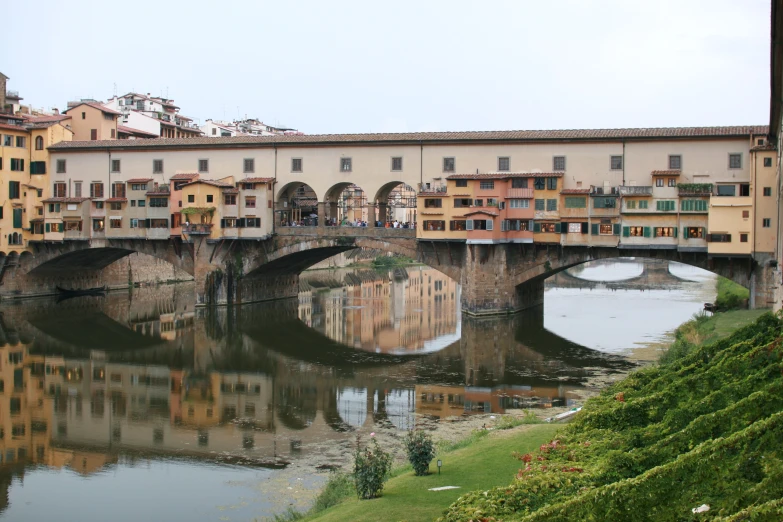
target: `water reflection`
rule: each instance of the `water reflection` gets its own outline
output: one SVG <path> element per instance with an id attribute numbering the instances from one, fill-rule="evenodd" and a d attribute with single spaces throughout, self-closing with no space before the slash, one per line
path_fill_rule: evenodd
<path id="1" fill-rule="evenodd" d="M 352 442 L 356 430 L 409 429 L 424 419 L 482 412 L 505 412 L 508 408 L 569 405 L 590 375 L 629 368 L 626 359 L 589 348 L 555 334 L 568 335 L 589 298 L 604 313 L 615 308 L 614 289 L 568 275 L 547 290 L 547 307 L 554 306 L 566 319 L 547 313 L 554 326 L 545 330 L 543 308 L 501 319 L 472 319 L 459 314 L 459 286 L 433 269 L 414 268 L 388 272 L 354 271 L 314 273 L 303 278 L 300 299 L 213 310 L 195 309 L 192 285 L 146 288 L 100 297 L 82 297 L 61 302 L 45 299 L 3 305 L 0 320 L 0 420 L 0 519 L 13 481 L 45 469 L 68 469 L 81 476 L 94 476 L 105 470 L 124 470 L 128 462 L 185 459 L 184 463 L 238 464 L 264 474 L 295 459 L 316 458 L 319 466 L 341 463 L 341 448 Z M 594 339 L 608 335 L 592 325 Z M 576 294 L 559 300 L 558 291 Z M 639 273 L 628 284 L 642 284 Z M 653 274 L 646 266 L 648 285 Z"/>

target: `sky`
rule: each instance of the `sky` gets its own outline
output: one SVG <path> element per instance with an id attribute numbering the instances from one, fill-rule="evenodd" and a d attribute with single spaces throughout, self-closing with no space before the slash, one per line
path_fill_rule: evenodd
<path id="1" fill-rule="evenodd" d="M 269 124 L 293 127 L 307 133 L 384 132 L 688 126 L 769 124 L 770 0 L 481 0 L 360 0 L 256 0 L 137 0 L 131 1 L 41 0 L 14 3 L 13 20 L 5 20 L 0 31 L 0 71 L 11 78 L 8 86 L 35 107 L 65 109 L 68 100 L 87 98 L 103 100 L 132 91 L 173 98 L 183 113 L 202 123 L 207 119 L 259 118 Z"/>

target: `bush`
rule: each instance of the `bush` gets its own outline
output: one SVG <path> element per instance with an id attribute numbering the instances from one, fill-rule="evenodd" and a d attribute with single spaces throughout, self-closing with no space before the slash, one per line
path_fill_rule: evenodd
<path id="1" fill-rule="evenodd" d="M 360 438 L 357 438 L 353 476 L 357 494 L 360 499 L 369 499 L 379 497 L 383 489 L 384 482 L 388 479 L 388 475 L 392 464 L 392 456 L 388 453 L 383 451 L 376 438 L 372 438 L 372 446 L 368 445 L 362 448 Z"/>
<path id="2" fill-rule="evenodd" d="M 431 436 L 428 433 L 418 430 L 408 432 L 405 438 L 405 443 L 408 459 L 414 470 L 415 475 L 420 476 L 426 475 L 429 470 L 429 466 L 435 455 L 435 447 Z"/>
<path id="3" fill-rule="evenodd" d="M 325 486 L 316 499 L 314 505 L 308 514 L 318 513 L 338 504 L 348 497 L 354 489 L 354 483 L 350 476 L 343 472 L 339 471 L 335 471 L 330 476 Z"/>

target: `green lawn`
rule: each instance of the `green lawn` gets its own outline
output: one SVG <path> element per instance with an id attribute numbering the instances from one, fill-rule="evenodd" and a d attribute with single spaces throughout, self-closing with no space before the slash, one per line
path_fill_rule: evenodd
<path id="1" fill-rule="evenodd" d="M 432 521 L 441 515 L 445 509 L 461 495 L 470 491 L 508 484 L 523 464 L 511 456 L 512 452 L 526 453 L 537 449 L 542 444 L 549 441 L 560 426 L 548 424 L 522 426 L 514 429 L 493 432 L 465 448 L 439 455 L 443 462 L 442 475 L 436 473 L 423 477 L 417 477 L 410 471 L 391 479 L 386 483 L 382 498 L 360 501 L 354 497 L 342 503 L 305 520 L 316 520 L 320 522 L 337 521 Z M 427 489 L 442 486 L 459 486 L 459 489 L 434 492 Z M 430 469 L 437 470 L 434 460 Z"/>
<path id="2" fill-rule="evenodd" d="M 706 340 L 706 342 L 711 342 L 729 335 L 737 329 L 753 322 L 769 310 L 765 309 L 757 309 L 753 310 L 737 310 L 713 314 L 709 321 L 713 329 L 710 336 Z"/>

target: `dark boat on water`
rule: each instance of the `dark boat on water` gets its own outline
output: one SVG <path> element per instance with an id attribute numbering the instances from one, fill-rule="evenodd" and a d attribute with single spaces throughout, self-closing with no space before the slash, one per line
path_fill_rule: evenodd
<path id="1" fill-rule="evenodd" d="M 107 286 L 85 289 L 67 289 L 57 286 L 56 285 L 56 289 L 60 297 L 94 296 L 104 296 L 108 290 Z"/>

